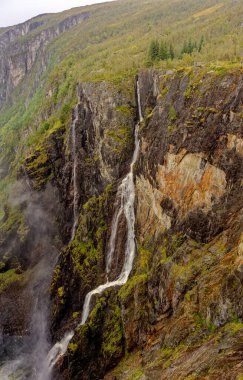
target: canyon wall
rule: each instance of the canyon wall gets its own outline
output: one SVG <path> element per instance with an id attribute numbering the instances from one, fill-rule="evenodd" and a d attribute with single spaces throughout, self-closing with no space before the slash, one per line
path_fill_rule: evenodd
<path id="1" fill-rule="evenodd" d="M 137 249 L 134 268 L 127 284 L 120 288 L 107 289 L 100 297 L 94 297 L 90 317 L 85 325 L 78 327 L 65 355 L 59 360 L 54 376 L 58 379 L 102 379 L 110 380 L 149 379 L 238 379 L 243 372 L 242 361 L 242 298 L 243 282 L 242 180 L 243 132 L 242 115 L 243 81 L 242 72 L 236 69 L 223 72 L 204 68 L 188 68 L 175 71 L 143 70 L 138 75 L 144 120 L 140 127 L 140 152 L 135 168 L 136 204 L 136 239 Z M 69 243 L 73 219 L 73 162 L 71 130 L 58 129 L 51 133 L 41 147 L 24 160 L 19 176 L 34 193 L 45 194 L 51 185 L 55 192 L 58 205 L 54 211 L 56 227 L 62 238 L 59 259 L 53 274 L 51 289 L 51 335 L 54 343 L 80 323 L 83 303 L 86 294 L 100 284 L 105 283 L 105 261 L 110 234 L 116 190 L 129 168 L 132 156 L 134 127 L 138 118 L 133 79 L 129 92 L 108 83 L 80 83 L 77 88 L 79 101 L 76 127 L 79 219 L 75 238 Z M 123 264 L 124 243 L 127 232 L 123 215 L 120 220 L 112 271 L 115 279 Z M 14 266 L 14 254 L 10 251 L 9 265 Z M 0 301 L 9 291 L 8 286 L 0 295 Z"/>

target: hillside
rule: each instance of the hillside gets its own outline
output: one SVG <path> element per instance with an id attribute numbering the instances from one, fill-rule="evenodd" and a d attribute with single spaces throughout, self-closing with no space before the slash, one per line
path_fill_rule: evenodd
<path id="1" fill-rule="evenodd" d="M 119 0 L 115 2 L 76 8 L 61 13 L 40 15 L 22 24 L 0 30 L 0 339 L 0 379 L 37 380 L 99 380 L 151 380 L 155 379 L 188 380 L 241 380 L 243 375 L 242 356 L 243 281 L 242 266 L 243 222 L 242 218 L 243 134 L 242 1 Z"/>

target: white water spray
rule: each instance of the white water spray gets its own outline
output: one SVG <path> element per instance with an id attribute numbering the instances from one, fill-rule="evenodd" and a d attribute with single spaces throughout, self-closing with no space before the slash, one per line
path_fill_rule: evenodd
<path id="1" fill-rule="evenodd" d="M 124 285 L 127 281 L 132 269 L 136 250 L 135 237 L 135 214 L 134 207 L 135 197 L 134 174 L 134 166 L 137 160 L 140 146 L 139 139 L 139 126 L 143 119 L 142 116 L 140 94 L 139 83 L 137 80 L 137 97 L 139 117 L 139 121 L 135 128 L 135 147 L 129 173 L 126 176 L 118 188 L 117 195 L 117 199 L 120 198 L 120 206 L 116 210 L 112 221 L 110 241 L 109 241 L 106 264 L 106 273 L 108 278 L 111 269 L 111 265 L 115 251 L 115 246 L 118 229 L 119 220 L 122 214 L 125 216 L 127 225 L 127 238 L 126 242 L 124 264 L 121 273 L 115 281 L 109 281 L 93 290 L 86 295 L 84 303 L 81 323 L 78 326 L 84 325 L 86 322 L 90 313 L 92 296 L 101 294 L 108 288 Z M 71 331 L 65 335 L 63 339 L 55 344 L 50 351 L 47 359 L 49 368 L 51 370 L 58 360 L 66 351 L 69 343 L 73 337 L 75 332 Z M 74 119 L 73 126 L 75 123 Z"/>

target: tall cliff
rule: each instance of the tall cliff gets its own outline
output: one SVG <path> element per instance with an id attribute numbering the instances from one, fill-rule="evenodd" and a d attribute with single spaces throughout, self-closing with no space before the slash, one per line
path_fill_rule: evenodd
<path id="1" fill-rule="evenodd" d="M 141 379 L 188 379 L 237 379 L 242 372 L 242 258 L 242 158 L 243 152 L 242 125 L 242 73 L 237 70 L 224 73 L 208 72 L 204 69 L 190 69 L 170 72 L 147 70 L 140 72 L 138 77 L 144 121 L 140 127 L 141 150 L 135 170 L 136 200 L 136 234 L 137 250 L 133 272 L 125 286 L 108 289 L 99 297 L 94 297 L 90 316 L 86 324 L 78 328 L 65 356 L 61 358 L 56 369 L 56 378 L 91 379 Z M 75 238 L 63 249 L 54 273 L 51 287 L 52 297 L 52 333 L 54 342 L 79 323 L 85 296 L 88 291 L 105 282 L 105 259 L 110 234 L 116 188 L 128 169 L 133 147 L 132 138 L 136 117 L 136 104 L 134 99 L 106 83 L 78 85 L 79 106 L 76 127 L 79 209 L 80 214 Z M 27 158 L 24 164 L 25 173 L 32 188 L 40 181 L 44 190 L 42 178 L 47 178 L 46 171 L 54 173 L 50 177 L 64 211 L 59 226 L 64 232 L 66 244 L 70 235 L 72 217 L 73 187 L 72 122 L 67 136 L 58 148 L 55 141 L 60 138 L 60 131 L 50 137 L 45 148 L 47 157 L 41 165 L 38 157 Z M 114 279 L 120 271 L 124 258 L 124 243 L 126 236 L 126 224 L 121 216 L 112 270 Z M 118 368 L 106 374 L 124 358 Z"/>
<path id="2" fill-rule="evenodd" d="M 34 65 L 36 65 L 37 74 L 34 81 L 32 90 L 28 90 L 33 94 L 39 83 L 39 79 L 50 63 L 50 54 L 47 50 L 47 46 L 56 38 L 61 34 L 70 29 L 89 17 L 89 13 L 85 12 L 80 14 L 65 17 L 58 23 L 53 24 L 52 17 L 49 18 L 41 16 L 26 22 L 13 28 L 9 28 L 0 34 L 0 108 L 10 97 L 13 91 L 31 71 Z"/>
<path id="3" fill-rule="evenodd" d="M 174 2 L 125 1 L 73 10 L 57 15 L 43 15 L 18 26 L 0 30 L 0 104 L 3 108 L 0 117 L 0 236 L 0 379 L 15 377 L 22 380 L 100 380 L 204 380 L 241 380 L 243 373 L 242 355 L 243 349 L 243 214 L 243 73 L 240 64 L 192 64 L 192 60 L 201 56 L 178 58 L 177 62 L 157 63 L 158 68 L 146 68 L 143 48 L 154 32 L 148 22 L 153 21 L 157 29 L 162 13 L 168 29 L 174 16 Z M 193 28 L 201 27 L 219 37 L 226 6 L 212 0 L 207 0 L 204 8 L 196 0 L 186 5 L 179 0 L 177 24 L 184 32 L 189 19 Z M 116 283 L 126 260 L 125 256 L 129 234 L 127 214 L 135 217 L 135 257 L 126 284 Z M 133 212 L 126 214 L 123 181 L 131 173 L 135 199 L 126 205 Z M 238 10 L 242 5 L 237 1 L 232 4 L 232 16 L 225 28 L 232 32 L 231 25 L 238 25 Z M 105 288 L 92 296 L 87 320 L 82 323 L 87 294 L 101 285 Z M 129 51 L 132 58 L 120 72 L 115 64 L 124 60 L 124 51 Z M 112 241 L 114 248 L 108 272 L 106 263 Z M 145 36 L 139 51 L 137 36 Z M 142 33 L 136 23 L 143 17 Z M 134 140 L 138 129 L 139 149 Z M 53 348 L 58 353 L 50 360 Z M 135 32 L 134 36 L 130 29 L 133 23 Z M 213 24 L 218 19 L 218 30 Z"/>
<path id="4" fill-rule="evenodd" d="M 107 379 L 147 378 L 152 379 L 184 379 L 188 378 L 235 379 L 242 373 L 242 292 L 242 147 L 242 100 L 243 82 L 242 73 L 238 71 L 222 75 L 212 72 L 184 70 L 167 74 L 156 71 L 144 71 L 139 74 L 143 112 L 146 120 L 140 130 L 141 151 L 136 169 L 136 224 L 137 256 L 132 276 L 123 288 L 110 290 L 94 303 L 94 308 L 86 325 L 79 328 L 61 368 L 65 378 L 100 378 L 126 354 L 126 359 Z M 100 208 L 109 195 L 105 193 L 102 197 L 94 198 L 84 205 L 81 212 L 79 228 L 76 237 L 85 256 L 77 256 L 78 242 L 73 242 L 65 252 L 58 268 L 59 274 L 52 285 L 55 298 L 54 321 L 58 321 L 60 310 L 70 310 L 70 300 L 75 296 L 79 302 L 71 301 L 73 317 L 69 321 L 78 318 L 85 292 L 94 287 L 95 281 L 92 276 L 95 268 L 94 253 L 90 248 L 85 251 L 84 246 L 87 222 L 92 224 L 92 216 L 95 216 L 95 233 L 88 242 L 90 247 L 97 238 L 97 201 Z M 72 281 L 79 272 L 82 280 L 76 289 L 77 281 Z M 101 273 L 95 271 L 95 278 L 102 279 L 102 261 L 100 262 Z M 84 269 L 91 259 L 92 272 Z M 120 242 L 116 241 L 119 259 Z M 123 234 L 122 220 L 119 237 Z"/>

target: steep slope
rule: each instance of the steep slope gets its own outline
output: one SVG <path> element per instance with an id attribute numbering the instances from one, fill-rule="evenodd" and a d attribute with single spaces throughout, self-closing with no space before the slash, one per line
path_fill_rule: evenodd
<path id="1" fill-rule="evenodd" d="M 44 17 L 28 21 L 23 24 L 12 29 L 9 29 L 0 35 L 0 52 L 1 56 L 0 65 L 0 87 L 1 91 L 0 96 L 0 107 L 9 98 L 12 91 L 29 73 L 38 59 L 38 63 L 39 65 L 37 75 L 41 75 L 45 71 L 48 64 L 48 56 L 44 58 L 43 54 L 47 45 L 54 39 L 58 37 L 62 33 L 72 28 L 82 21 L 89 17 L 89 12 L 85 12 L 78 15 L 69 16 L 61 21 L 52 25 L 50 21 Z"/>
<path id="2" fill-rule="evenodd" d="M 108 378 L 129 379 L 135 378 L 162 379 L 202 379 L 206 376 L 210 379 L 237 379 L 242 373 L 242 323 L 242 166 L 242 72 L 235 71 L 220 75 L 216 72 L 196 71 L 167 73 L 146 70 L 139 75 L 143 112 L 147 117 L 141 132 L 142 149 L 136 171 L 136 221 L 137 255 L 133 274 L 127 284 L 119 290 L 109 289 L 96 303 L 87 323 L 79 328 L 68 350 L 68 356 L 60 365 L 65 378 L 99 379 L 127 352 L 127 360 Z M 92 251 L 84 249 L 84 262 L 78 254 L 78 243 L 83 246 L 87 229 L 87 211 L 89 223 L 93 220 L 97 229 L 97 215 L 93 205 L 102 198 L 92 199 L 92 203 L 85 204 L 81 213 L 76 239 L 64 253 L 53 284 L 55 299 L 54 320 L 64 322 L 63 313 L 71 312 L 66 328 L 76 324 L 82 309 L 82 300 L 87 291 L 95 287 L 94 275 L 95 264 Z M 123 232 L 122 219 L 115 258 L 121 262 L 120 243 Z M 86 260 L 92 260 L 92 272 L 86 269 Z M 83 281 L 76 287 L 78 281 L 74 279 L 79 272 Z M 92 247 L 98 235 L 93 235 L 88 245 Z M 101 265 L 101 272 L 95 274 L 103 282 Z M 135 352 L 135 359 L 131 363 L 130 356 Z M 58 326 L 55 321 L 54 332 Z"/>
<path id="3" fill-rule="evenodd" d="M 228 0 L 222 3 L 216 0 L 199 1 L 190 1 L 185 4 L 178 0 L 161 2 L 157 0 L 144 1 L 123 1 L 79 8 L 58 14 L 40 16 L 20 26 L 9 28 L 1 34 L 1 40 L 4 40 L 4 50 L 1 54 L 1 91 L 0 139 L 3 150 L 1 154 L 1 178 L 7 175 L 10 162 L 15 161 L 15 165 L 22 156 L 25 149 L 26 135 L 35 134 L 41 122 L 54 114 L 67 99 L 73 85 L 78 81 L 108 80 L 117 82 L 126 77 L 133 77 L 138 69 L 146 64 L 148 47 L 153 38 L 162 36 L 166 40 L 174 45 L 176 56 L 174 61 L 169 62 L 169 66 L 189 65 L 196 61 L 214 62 L 219 61 L 236 62 L 240 60 L 242 42 L 241 23 L 242 2 Z M 205 44 L 202 51 L 191 56 L 187 55 L 178 60 L 184 42 L 191 38 L 198 41 L 204 36 Z M 9 100 L 5 104 L 6 95 Z"/>
<path id="4" fill-rule="evenodd" d="M 19 26 L 2 30 L 0 34 L 2 71 L 0 133 L 1 176 L 0 191 L 2 218 L 0 222 L 0 326 L 1 330 L 0 377 L 17 376 L 21 379 L 163 379 L 226 379 L 239 380 L 243 374 L 242 361 L 242 225 L 243 85 L 242 68 L 228 43 L 233 33 L 237 46 L 243 37 L 239 34 L 241 2 L 194 2 L 124 1 L 75 9 L 55 15 L 42 15 Z M 80 327 L 86 294 L 101 284 L 117 279 L 124 264 L 129 225 L 123 211 L 119 216 L 113 243 L 115 248 L 108 278 L 106 265 L 116 212 L 124 201 L 119 186 L 129 172 L 134 148 L 135 127 L 140 118 L 137 81 L 144 120 L 139 127 L 140 152 L 134 167 L 136 254 L 132 272 L 125 286 L 111 287 L 91 299 L 91 311 L 86 323 Z M 155 63 L 162 68 L 145 69 L 148 45 L 163 30 L 179 51 L 184 40 L 193 37 L 207 36 L 204 51 L 172 61 Z M 50 348 L 74 329 L 74 335 L 50 374 L 46 367 Z M 235 63 L 210 63 L 190 66 L 196 60 L 233 59 Z M 126 65 L 119 66 L 124 57 L 128 57 Z"/>

